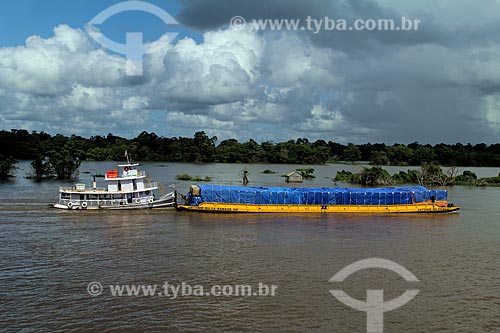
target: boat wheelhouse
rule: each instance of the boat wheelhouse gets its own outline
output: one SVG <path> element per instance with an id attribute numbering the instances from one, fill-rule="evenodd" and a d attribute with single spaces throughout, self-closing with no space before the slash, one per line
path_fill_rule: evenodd
<path id="1" fill-rule="evenodd" d="M 95 177 L 91 188 L 87 188 L 85 184 L 76 184 L 72 187 L 59 187 L 59 202 L 52 207 L 63 209 L 134 209 L 149 208 L 174 207 L 174 191 L 156 199 L 154 192 L 158 190 L 158 182 L 148 182 L 145 171 L 138 170 L 139 163 L 131 163 L 129 162 L 118 165 L 116 169 L 107 171 L 105 175 L 106 188 L 98 188 Z"/>

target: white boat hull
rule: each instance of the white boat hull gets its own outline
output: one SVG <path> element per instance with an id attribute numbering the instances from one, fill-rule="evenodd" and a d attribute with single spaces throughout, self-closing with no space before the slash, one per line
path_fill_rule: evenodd
<path id="1" fill-rule="evenodd" d="M 85 207 L 77 203 L 68 206 L 64 204 L 58 203 L 52 205 L 53 208 L 69 210 L 129 210 L 146 209 L 169 208 L 174 208 L 175 204 L 175 193 L 171 192 L 157 200 L 152 201 L 154 202 L 140 203 L 131 203 L 119 205 L 88 205 Z"/>

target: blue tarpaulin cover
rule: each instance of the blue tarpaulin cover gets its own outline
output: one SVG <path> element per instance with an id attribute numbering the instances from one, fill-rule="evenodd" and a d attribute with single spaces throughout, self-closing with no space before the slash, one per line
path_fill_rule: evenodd
<path id="1" fill-rule="evenodd" d="M 286 204 L 333 205 L 385 205 L 408 204 L 428 201 L 433 199 L 438 200 L 447 200 L 447 190 L 429 190 L 422 186 L 402 187 L 380 188 L 293 188 L 271 187 L 251 187 L 216 185 L 201 184 L 197 185 L 200 189 L 200 197 L 192 197 L 191 193 L 188 194 L 188 200 L 193 206 L 203 202 L 231 203 L 250 204 Z"/>

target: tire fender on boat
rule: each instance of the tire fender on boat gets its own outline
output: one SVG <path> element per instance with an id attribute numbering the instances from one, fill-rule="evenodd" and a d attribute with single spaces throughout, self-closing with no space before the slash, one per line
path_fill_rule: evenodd
<path id="1" fill-rule="evenodd" d="M 148 203 L 152 204 L 154 202 L 154 198 L 152 197 L 151 196 L 148 200 Z"/>
<path id="2" fill-rule="evenodd" d="M 81 207 L 84 209 L 87 209 L 88 205 L 88 203 L 84 201 L 84 202 L 81 203 Z"/>
<path id="3" fill-rule="evenodd" d="M 71 201 L 67 203 L 67 207 L 70 209 L 72 209 L 73 205 L 73 204 Z"/>

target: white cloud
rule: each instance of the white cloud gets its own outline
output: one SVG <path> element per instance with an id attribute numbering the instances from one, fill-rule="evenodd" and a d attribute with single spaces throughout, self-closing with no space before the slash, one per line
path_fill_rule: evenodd
<path id="1" fill-rule="evenodd" d="M 145 109 L 149 106 L 149 102 L 147 97 L 143 96 L 132 96 L 123 101 L 123 109 L 128 111 Z"/>
<path id="2" fill-rule="evenodd" d="M 315 84 L 320 82 L 323 89 L 339 86 L 343 79 L 334 71 L 337 58 L 342 58 L 343 55 L 332 50 L 324 48 L 320 49 L 306 42 L 294 34 L 273 34 L 268 36 L 265 60 L 265 66 L 263 70 L 268 73 L 268 79 L 271 84 L 286 87 L 290 86 Z"/>
<path id="3" fill-rule="evenodd" d="M 199 44 L 189 38 L 181 40 L 167 52 L 164 59 L 165 71 L 164 77 L 158 88 L 163 97 L 169 100 L 184 103 L 218 104 L 238 101 L 254 93 L 255 83 L 259 76 L 258 68 L 260 63 L 264 44 L 258 35 L 247 31 L 239 32 L 231 30 L 208 32 L 204 34 L 204 42 Z"/>
<path id="4" fill-rule="evenodd" d="M 104 111 L 108 110 L 114 106 L 116 92 L 112 88 L 90 87 L 86 87 L 78 84 L 72 87 L 71 92 L 66 95 L 55 98 L 54 103 L 58 109 L 66 110 L 87 111 Z"/>
<path id="5" fill-rule="evenodd" d="M 297 124 L 297 128 L 304 131 L 321 132 L 332 132 L 340 129 L 345 126 L 344 118 L 340 112 L 336 110 L 329 110 L 323 107 L 323 105 L 314 105 L 311 111 L 311 117 L 305 118 L 303 122 Z"/>
<path id="6" fill-rule="evenodd" d="M 165 121 L 185 130 L 186 135 L 195 129 L 207 128 L 224 133 L 233 133 L 237 136 L 253 134 L 257 129 L 275 124 L 274 136 L 286 139 L 288 127 L 294 126 L 300 130 L 306 131 L 330 128 L 337 119 L 307 111 L 320 100 L 317 91 L 326 91 L 337 85 L 340 79 L 332 69 L 337 55 L 330 50 L 316 48 L 309 42 L 292 35 L 262 35 L 248 31 L 223 30 L 205 33 L 200 44 L 187 37 L 170 46 L 164 37 L 154 44 L 156 52 L 146 57 L 145 65 L 146 77 L 138 82 L 129 81 L 124 75 L 124 58 L 106 53 L 91 42 L 84 31 L 63 25 L 55 28 L 53 38 L 30 37 L 24 47 L 0 49 L 0 73 L 12 74 L 0 76 L 1 98 L 5 103 L 0 108 L 6 119 L 14 124 L 34 122 L 56 131 L 82 133 L 108 132 L 113 130 L 130 135 L 130 130 L 137 132 L 143 127 L 158 127 L 157 123 L 148 125 L 150 110 L 163 110 L 167 113 Z"/>
<path id="7" fill-rule="evenodd" d="M 69 28 L 66 24 L 54 28 L 54 37 L 46 39 L 36 36 L 28 37 L 25 46 L 0 48 L 0 88 L 16 92 L 22 92 L 30 94 L 55 96 L 66 93 L 71 90 L 73 84 L 93 85 L 98 86 L 115 86 L 123 84 L 124 74 L 123 67 L 125 62 L 121 57 L 110 55 L 99 49 L 95 49 L 91 46 L 87 35 L 82 30 Z"/>
<path id="8" fill-rule="evenodd" d="M 430 43 L 391 47 L 368 54 L 342 52 L 333 47 L 318 47 L 307 36 L 289 32 L 260 33 L 249 31 L 222 30 L 206 32 L 200 42 L 186 37 L 171 45 L 165 36 L 153 44 L 156 52 L 145 56 L 144 77 L 132 78 L 125 76 L 125 61 L 123 57 L 108 53 L 90 40 L 85 31 L 62 25 L 55 28 L 52 38 L 30 37 L 24 46 L 0 48 L 0 120 L 4 128 L 24 127 L 30 129 L 86 135 L 113 133 L 130 137 L 144 130 L 158 130 L 160 135 L 189 135 L 198 130 L 208 130 L 224 139 L 231 136 L 243 140 L 253 137 L 258 140 L 285 140 L 293 136 L 360 142 L 391 138 L 397 141 L 438 140 L 442 137 L 458 137 L 468 130 L 471 137 L 480 134 L 486 137 L 500 128 L 498 93 L 500 82 L 499 46 L 491 42 L 474 48 L 456 48 Z"/>
<path id="9" fill-rule="evenodd" d="M 166 117 L 166 121 L 177 126 L 192 128 L 202 128 L 215 129 L 234 130 L 236 127 L 234 121 L 221 121 L 208 116 L 202 115 L 190 115 L 178 112 L 169 112 Z"/>
<path id="10" fill-rule="evenodd" d="M 496 131 L 500 131 L 500 94 L 498 93 L 493 95 L 489 95 L 482 98 L 483 108 L 485 113 L 485 117 L 491 127 L 495 129 Z"/>

